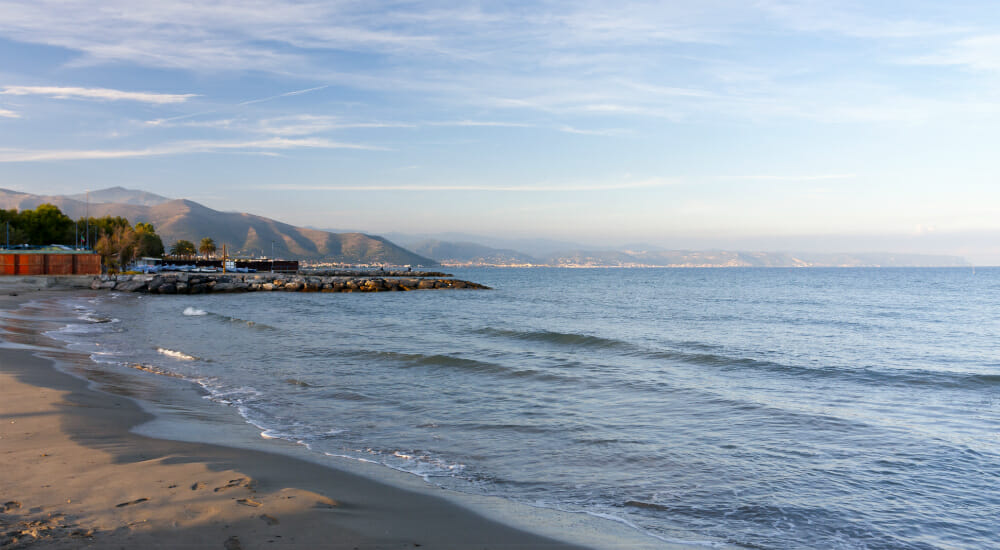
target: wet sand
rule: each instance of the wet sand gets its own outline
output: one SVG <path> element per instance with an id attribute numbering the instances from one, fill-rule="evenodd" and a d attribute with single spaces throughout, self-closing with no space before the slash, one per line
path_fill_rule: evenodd
<path id="1" fill-rule="evenodd" d="M 398 548 L 579 548 L 500 524 L 442 498 L 388 485 L 374 480 L 283 455 L 212 445 L 154 439 L 131 433 L 129 429 L 152 418 L 130 399 L 89 389 L 85 381 L 56 370 L 53 361 L 23 349 L 0 349 L 0 548 L 212 548 L 216 549 L 301 548 L 393 549 Z M 0 299 L 0 308 L 13 308 L 31 294 Z"/>

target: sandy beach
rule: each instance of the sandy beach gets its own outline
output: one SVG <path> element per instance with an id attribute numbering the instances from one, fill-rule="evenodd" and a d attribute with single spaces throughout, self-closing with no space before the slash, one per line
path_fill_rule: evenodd
<path id="1" fill-rule="evenodd" d="M 444 499 L 383 484 L 376 481 L 279 454 L 201 444 L 154 439 L 130 433 L 130 429 L 151 417 L 128 398 L 89 389 L 85 381 L 56 370 L 53 361 L 16 346 L 0 350 L 0 464 L 0 548 L 216 548 L 229 550 L 284 547 L 305 548 L 572 548 L 569 544 L 537 536 L 488 519 Z M 32 294 L 3 298 L 0 307 L 13 308 Z"/>

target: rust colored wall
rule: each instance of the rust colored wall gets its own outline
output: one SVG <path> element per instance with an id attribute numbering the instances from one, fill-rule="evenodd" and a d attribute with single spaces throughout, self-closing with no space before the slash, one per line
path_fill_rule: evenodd
<path id="1" fill-rule="evenodd" d="M 0 257 L 0 275 L 16 275 L 16 267 L 17 255 L 13 254 L 2 254 Z"/>
<path id="2" fill-rule="evenodd" d="M 99 275 L 101 271 L 101 264 L 100 257 L 95 254 L 28 254 L 6 253 L 0 255 L 0 275 Z"/>
<path id="3" fill-rule="evenodd" d="M 74 264 L 73 273 L 81 275 L 97 275 L 101 274 L 101 257 L 95 254 L 82 255 L 76 254 L 77 255 L 72 255 Z"/>
<path id="4" fill-rule="evenodd" d="M 16 271 L 15 275 L 44 275 L 45 258 L 43 254 L 22 254 L 17 258 Z"/>

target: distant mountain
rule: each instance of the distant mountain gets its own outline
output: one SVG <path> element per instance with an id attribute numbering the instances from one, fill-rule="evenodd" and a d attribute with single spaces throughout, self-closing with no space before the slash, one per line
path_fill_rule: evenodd
<path id="1" fill-rule="evenodd" d="M 321 260 L 344 263 L 388 264 L 397 265 L 437 265 L 435 261 L 400 247 L 382 237 L 356 233 L 335 233 L 294 226 L 257 215 L 217 211 L 190 200 L 169 200 L 149 193 L 114 188 L 90 193 L 91 202 L 97 197 L 114 197 L 132 203 L 88 203 L 78 200 L 78 196 L 43 196 L 0 189 L 0 208 L 30 209 L 47 202 L 54 204 L 73 219 L 83 218 L 87 212 L 94 217 L 109 215 L 127 217 L 132 223 L 141 222 L 152 223 L 167 247 L 183 238 L 197 244 L 203 236 L 214 238 L 220 250 L 225 243 L 232 254 L 257 255 L 272 255 L 272 242 L 274 255 L 290 259 Z M 156 202 L 152 205 L 135 204 L 138 202 Z"/>
<path id="2" fill-rule="evenodd" d="M 541 264 L 541 261 L 522 253 L 509 249 L 500 249 L 469 242 L 452 242 L 429 239 L 410 244 L 409 248 L 417 253 L 431 258 L 443 264 L 500 265 L 530 265 Z"/>
<path id="3" fill-rule="evenodd" d="M 759 252 L 745 252 L 718 250 L 702 251 L 669 250 L 648 251 L 573 251 L 556 254 L 545 259 L 545 265 L 568 267 L 957 267 L 970 265 L 965 259 L 955 256 L 881 253 L 827 254 L 809 253 Z"/>
<path id="4" fill-rule="evenodd" d="M 405 243 L 411 250 L 447 265 L 480 266 L 487 265 L 500 266 L 527 265 L 561 267 L 946 267 L 971 265 L 965 259 L 956 256 L 882 253 L 846 253 L 838 254 L 771 252 L 752 252 L 721 250 L 670 250 L 658 249 L 648 244 L 634 245 L 626 249 L 606 249 L 576 248 L 535 256 L 513 248 L 496 248 L 478 242 L 431 239 L 420 240 L 404 234 L 391 234 L 396 241 Z M 530 243 L 539 244 L 544 240 L 525 240 Z M 559 241 L 547 241 L 551 245 Z"/>
<path id="5" fill-rule="evenodd" d="M 169 198 L 139 190 L 135 190 L 127 189 L 119 186 L 91 192 L 89 194 L 85 193 L 67 196 L 70 198 L 79 201 L 99 203 L 108 203 L 123 204 L 143 206 L 154 206 L 171 201 Z"/>
<path id="6" fill-rule="evenodd" d="M 544 258 L 559 251 L 583 249 L 593 249 L 594 247 L 580 243 L 544 238 L 520 238 L 488 236 L 454 232 L 425 234 L 411 234 L 394 232 L 384 234 L 387 238 L 406 247 L 411 248 L 422 242 L 430 240 L 441 241 L 451 243 L 471 243 L 501 250 L 511 250 L 535 258 Z"/>

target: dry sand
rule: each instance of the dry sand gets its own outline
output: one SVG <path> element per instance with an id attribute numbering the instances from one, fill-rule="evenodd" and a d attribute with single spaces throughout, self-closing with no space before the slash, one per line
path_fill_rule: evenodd
<path id="1" fill-rule="evenodd" d="M 446 500 L 384 484 L 346 472 L 281 455 L 209 445 L 153 439 L 131 433 L 129 429 L 150 417 L 129 399 L 88 389 L 86 382 L 56 370 L 50 360 L 16 348 L 0 350 L 0 548 L 206 548 L 230 550 L 268 548 L 571 548 L 568 544 L 530 534 L 490 520 Z M 12 307 L 11 298 L 3 297 L 0 307 Z"/>

